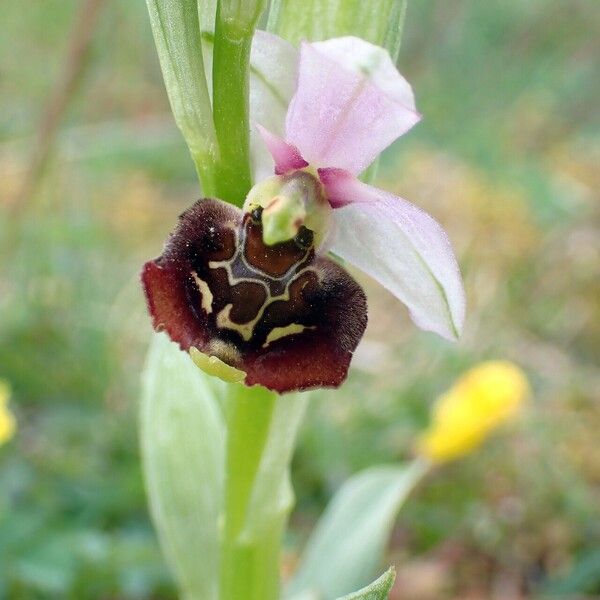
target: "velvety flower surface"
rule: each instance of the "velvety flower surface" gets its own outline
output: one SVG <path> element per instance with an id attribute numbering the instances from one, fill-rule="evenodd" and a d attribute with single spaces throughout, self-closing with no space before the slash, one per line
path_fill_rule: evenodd
<path id="1" fill-rule="evenodd" d="M 351 357 L 366 327 L 366 300 L 362 289 L 342 268 L 328 258 L 316 256 L 311 232 L 303 228 L 291 241 L 268 246 L 263 243 L 260 209 L 250 214 L 218 200 L 206 199 L 199 201 L 182 215 L 178 226 L 167 242 L 163 256 L 145 265 L 142 277 L 155 330 L 164 330 L 185 350 L 196 349 L 246 373 L 244 382 L 248 385 L 259 384 L 279 392 L 319 387 L 336 387 L 345 379 Z"/>

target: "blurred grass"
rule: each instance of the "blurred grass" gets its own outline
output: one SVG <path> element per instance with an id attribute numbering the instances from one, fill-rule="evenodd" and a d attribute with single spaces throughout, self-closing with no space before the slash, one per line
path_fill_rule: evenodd
<path id="1" fill-rule="evenodd" d="M 374 463 L 409 457 L 414 436 L 426 423 L 430 403 L 462 370 L 487 357 L 511 358 L 528 370 L 536 392 L 523 423 L 473 456 L 432 475 L 402 513 L 390 552 L 400 569 L 395 598 L 591 596 L 600 595 L 600 453 L 598 449 L 600 369 L 599 131 L 598 6 L 594 1 L 509 0 L 437 2 L 424 0 L 410 4 L 400 69 L 413 84 L 424 122 L 386 154 L 380 183 L 427 209 L 444 223 L 459 253 L 470 305 L 464 339 L 456 347 L 413 328 L 400 305 L 362 276 L 370 300 L 370 325 L 348 384 L 341 391 L 318 394 L 309 413 L 293 468 L 298 504 L 288 545 L 289 563 L 329 496 L 350 473 Z M 42 105 L 59 74 L 75 6 L 74 0 L 47 0 L 27 7 L 8 2 L 0 22 L 0 347 L 0 375 L 14 386 L 13 408 L 20 422 L 17 438 L 0 451 L 0 598 L 173 598 L 174 592 L 148 520 L 139 466 L 136 414 L 137 381 L 150 331 L 136 277 L 141 263 L 158 252 L 177 214 L 198 196 L 193 167 L 170 118 L 143 3 L 110 3 L 100 23 L 83 85 L 64 121 L 51 164 L 35 198 L 15 212 L 13 203 L 24 173 Z"/>

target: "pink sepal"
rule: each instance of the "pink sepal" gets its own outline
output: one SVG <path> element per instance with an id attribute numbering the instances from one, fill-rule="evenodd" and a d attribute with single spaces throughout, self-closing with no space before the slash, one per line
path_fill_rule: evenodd
<path id="1" fill-rule="evenodd" d="M 267 129 L 258 124 L 255 126 L 268 149 L 275 163 L 275 174 L 282 175 L 291 171 L 303 168 L 308 166 L 308 162 L 304 159 L 297 148 L 293 145 L 288 143 L 284 140 Z"/>

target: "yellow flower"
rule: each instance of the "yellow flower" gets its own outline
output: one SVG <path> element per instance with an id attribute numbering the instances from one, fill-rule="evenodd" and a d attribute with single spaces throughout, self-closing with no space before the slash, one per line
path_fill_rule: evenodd
<path id="1" fill-rule="evenodd" d="M 436 463 L 449 461 L 467 454 L 477 448 L 493 430 L 516 415 L 519 411 L 529 392 L 529 386 L 525 375 L 519 367 L 507 361 L 490 361 L 478 365 L 463 375 L 448 392 L 439 397 L 433 410 L 431 425 L 421 436 L 417 444 L 418 453 Z"/>
<path id="2" fill-rule="evenodd" d="M 8 409 L 7 405 L 10 394 L 10 390 L 7 384 L 0 380 L 0 445 L 9 440 L 13 435 L 16 428 L 16 423 L 13 415 Z"/>

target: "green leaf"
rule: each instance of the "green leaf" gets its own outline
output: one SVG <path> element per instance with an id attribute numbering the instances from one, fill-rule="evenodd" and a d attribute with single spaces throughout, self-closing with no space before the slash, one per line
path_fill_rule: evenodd
<path id="1" fill-rule="evenodd" d="M 338 600 L 386 600 L 392 588 L 395 578 L 395 569 L 391 566 L 387 571 L 371 584 L 364 588 L 356 592 L 347 595 Z"/>
<path id="2" fill-rule="evenodd" d="M 300 562 L 300 566 L 288 589 L 290 595 L 313 592 L 318 599 L 331 600 L 360 588 L 372 580 L 383 559 L 384 551 L 398 511 L 410 492 L 420 480 L 427 468 L 423 462 L 415 461 L 408 465 L 371 468 L 357 474 L 344 484 L 331 501 L 308 542 Z"/>
<path id="3" fill-rule="evenodd" d="M 183 352 L 163 334 L 156 334 L 151 346 L 143 378 L 143 393 L 141 407 L 141 446 L 144 472 L 152 517 L 158 533 L 164 553 L 185 598 L 214 600 L 218 598 L 219 549 L 218 521 L 222 510 L 225 436 L 224 424 L 218 404 L 216 382 L 198 369 L 187 354 Z"/>
<path id="4" fill-rule="evenodd" d="M 217 5 L 217 0 L 198 0 L 198 9 L 200 28 L 202 32 L 209 32 L 214 34 Z M 211 68 L 206 70 L 207 74 L 211 72 Z M 212 67 L 212 62 L 210 66 Z"/>
<path id="5" fill-rule="evenodd" d="M 600 549 L 592 549 L 589 551 L 580 553 L 574 560 L 568 571 L 557 576 L 552 577 L 543 583 L 540 590 L 540 597 L 565 598 L 569 598 L 584 597 L 587 593 L 592 598 L 600 587 Z"/>
<path id="6" fill-rule="evenodd" d="M 267 29 L 296 44 L 302 40 L 317 41 L 341 36 L 354 35 L 373 43 L 387 48 L 394 59 L 397 58 L 406 4 L 406 0 L 321 0 L 272 0 Z"/>
<path id="7" fill-rule="evenodd" d="M 213 195 L 214 183 L 213 165 L 218 156 L 218 149 L 202 54 L 198 0 L 146 0 L 155 42 L 165 83 L 175 120 L 183 134 L 192 155 L 206 195 Z M 214 6 L 211 1 L 200 11 L 208 17 Z"/>

